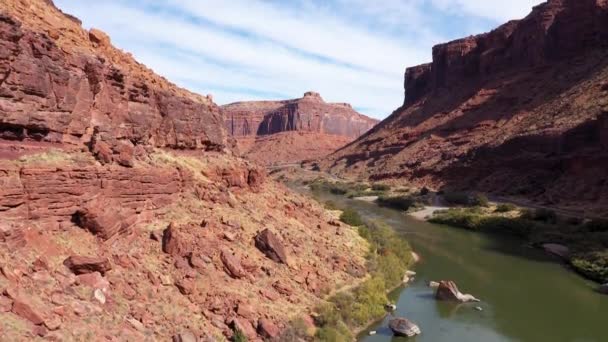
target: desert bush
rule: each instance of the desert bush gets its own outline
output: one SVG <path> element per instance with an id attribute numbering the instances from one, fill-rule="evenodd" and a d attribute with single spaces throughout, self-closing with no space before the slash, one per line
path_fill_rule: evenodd
<path id="1" fill-rule="evenodd" d="M 608 250 L 602 250 L 604 251 L 599 251 L 577 254 L 572 258 L 571 263 L 576 271 L 593 280 L 603 283 L 608 282 Z"/>
<path id="2" fill-rule="evenodd" d="M 407 210 L 414 204 L 414 200 L 408 196 L 380 196 L 377 200 L 378 205 L 397 209 L 402 210 Z"/>
<path id="3" fill-rule="evenodd" d="M 480 193 L 476 193 L 470 197 L 469 204 L 470 205 L 474 206 L 487 207 L 489 206 L 489 200 L 486 195 Z"/>
<path id="4" fill-rule="evenodd" d="M 543 208 L 536 209 L 530 209 L 523 211 L 522 218 L 535 221 L 539 221 L 547 223 L 553 224 L 557 223 L 557 217 L 556 213 L 552 210 Z"/>
<path id="5" fill-rule="evenodd" d="M 361 217 L 356 210 L 355 210 L 351 208 L 346 208 L 342 213 L 339 218 L 342 222 L 355 227 L 361 226 L 365 225 Z"/>
<path id="6" fill-rule="evenodd" d="M 232 340 L 234 342 L 247 342 L 248 340 L 244 333 L 241 330 L 237 329 L 234 332 L 234 334 Z"/>
<path id="7" fill-rule="evenodd" d="M 459 205 L 468 206 L 470 203 L 470 197 L 468 193 L 462 192 L 445 192 L 443 195 L 444 200 L 451 204 L 455 205 Z"/>
<path id="8" fill-rule="evenodd" d="M 375 191 L 387 191 L 391 190 L 391 186 L 387 184 L 377 183 L 376 183 L 372 185 L 371 189 Z"/>
<path id="9" fill-rule="evenodd" d="M 514 211 L 518 208 L 514 204 L 508 203 L 501 203 L 500 205 L 499 203 L 495 211 L 499 213 L 504 213 Z"/>
<path id="10" fill-rule="evenodd" d="M 324 208 L 328 210 L 338 210 L 338 206 L 337 205 L 334 201 L 329 200 L 324 203 Z"/>
<path id="11" fill-rule="evenodd" d="M 584 227 L 586 231 L 593 232 L 608 232 L 608 220 L 602 219 L 594 219 L 584 224 Z"/>

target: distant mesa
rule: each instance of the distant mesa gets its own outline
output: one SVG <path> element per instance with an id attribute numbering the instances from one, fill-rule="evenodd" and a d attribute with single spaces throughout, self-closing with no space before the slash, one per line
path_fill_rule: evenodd
<path id="1" fill-rule="evenodd" d="M 326 103 L 318 92 L 308 91 L 302 98 L 277 101 L 260 101 L 238 102 L 226 105 L 221 107 L 224 116 L 226 131 L 237 139 L 241 152 L 250 159 L 265 164 L 273 164 L 290 163 L 319 158 L 331 153 L 367 132 L 379 122 L 375 119 L 370 118 L 355 111 L 349 103 Z"/>

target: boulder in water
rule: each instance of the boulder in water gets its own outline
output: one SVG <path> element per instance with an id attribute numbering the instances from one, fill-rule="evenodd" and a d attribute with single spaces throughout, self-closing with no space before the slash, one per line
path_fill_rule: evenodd
<path id="1" fill-rule="evenodd" d="M 397 317 L 398 318 L 391 319 L 389 323 L 389 327 L 393 332 L 397 336 L 401 336 L 412 337 L 421 333 L 420 329 L 417 325 L 405 318 Z"/>
<path id="2" fill-rule="evenodd" d="M 440 281 L 435 295 L 436 299 L 440 300 L 464 302 L 478 302 L 480 300 L 469 294 L 462 294 L 456 285 L 453 281 Z"/>
<path id="3" fill-rule="evenodd" d="M 598 290 L 600 293 L 608 295 L 608 283 L 601 285 Z"/>

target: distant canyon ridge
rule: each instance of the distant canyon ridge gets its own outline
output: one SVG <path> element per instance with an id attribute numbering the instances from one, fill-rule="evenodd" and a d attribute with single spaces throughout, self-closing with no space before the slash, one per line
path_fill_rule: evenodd
<path id="1" fill-rule="evenodd" d="M 349 103 L 328 103 L 324 101 L 320 94 L 312 91 L 305 93 L 302 98 L 278 101 L 249 101 L 232 103 L 221 107 L 224 117 L 226 131 L 236 139 L 241 153 L 252 160 L 265 165 L 285 164 L 320 158 L 342 147 L 365 133 L 378 123 L 378 120 L 363 115 L 354 110 Z"/>
<path id="2" fill-rule="evenodd" d="M 433 63 L 408 68 L 405 74 L 405 102 L 392 115 L 356 141 L 325 159 L 319 166 L 338 175 L 390 182 L 411 182 L 434 188 L 478 190 L 503 196 L 531 199 L 544 204 L 566 208 L 591 210 L 599 214 L 608 215 L 604 210 L 608 207 L 608 78 L 608 0 L 550 0 L 537 6 L 524 19 L 511 21 L 488 33 L 457 40 L 433 47 Z"/>

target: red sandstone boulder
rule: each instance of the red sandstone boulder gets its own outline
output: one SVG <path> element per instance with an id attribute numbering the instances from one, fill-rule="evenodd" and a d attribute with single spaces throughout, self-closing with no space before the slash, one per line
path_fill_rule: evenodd
<path id="1" fill-rule="evenodd" d="M 441 300 L 448 301 L 469 302 L 473 301 L 474 302 L 478 302 L 479 300 L 469 294 L 462 294 L 456 285 L 453 281 L 440 281 L 435 294 L 436 299 Z"/>
<path id="2" fill-rule="evenodd" d="M 162 251 L 173 256 L 182 256 L 186 255 L 190 252 L 187 247 L 188 246 L 186 240 L 180 233 L 175 225 L 172 223 L 163 231 L 162 242 Z"/>
<path id="3" fill-rule="evenodd" d="M 88 230 L 95 235 L 105 240 L 107 240 L 120 233 L 126 233 L 137 220 L 137 216 L 133 211 L 125 209 L 121 206 L 110 200 L 105 198 L 96 198 L 87 204 L 84 208 L 80 209 L 75 213 L 74 218 L 77 225 Z"/>
<path id="4" fill-rule="evenodd" d="M 14 298 L 13 301 L 12 311 L 13 313 L 26 319 L 36 325 L 40 325 L 44 323 L 43 314 L 37 310 L 33 306 L 22 299 L 18 298 Z"/>
<path id="5" fill-rule="evenodd" d="M 239 331 L 245 335 L 249 340 L 253 340 L 257 337 L 257 333 L 250 322 L 246 319 L 237 317 L 237 318 L 232 319 L 231 326 L 234 331 Z"/>
<path id="6" fill-rule="evenodd" d="M 258 321 L 258 328 L 257 330 L 260 336 L 267 339 L 272 339 L 278 337 L 280 333 L 280 331 L 276 324 L 269 320 L 264 318 L 263 318 Z"/>
<path id="7" fill-rule="evenodd" d="M 277 262 L 281 263 L 288 264 L 288 258 L 285 250 L 282 244 L 279 240 L 275 234 L 268 229 L 265 229 L 257 234 L 255 238 L 255 246 L 263 253 L 269 258 Z"/>
<path id="8" fill-rule="evenodd" d="M 107 258 L 96 257 L 78 256 L 69 256 L 63 263 L 64 265 L 77 275 L 89 273 L 98 272 L 102 275 L 106 275 L 104 274 L 113 268 L 110 262 Z"/>
<path id="9" fill-rule="evenodd" d="M 227 250 L 222 250 L 220 253 L 220 257 L 226 271 L 231 277 L 236 278 L 241 278 L 245 276 L 246 272 L 242 266 L 239 258 L 231 253 Z"/>

